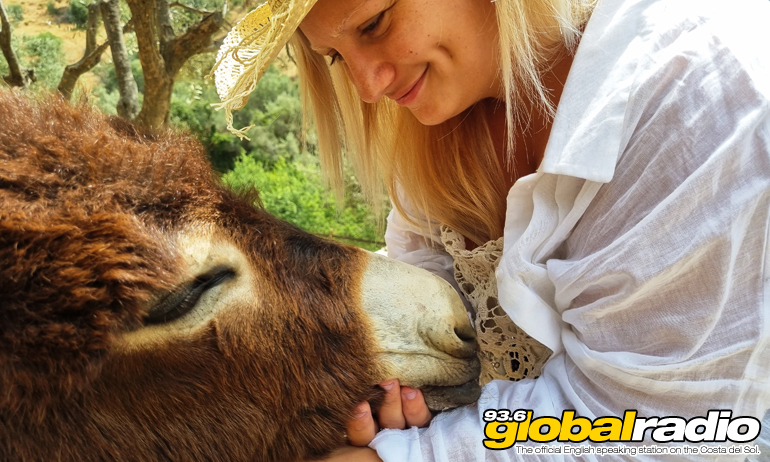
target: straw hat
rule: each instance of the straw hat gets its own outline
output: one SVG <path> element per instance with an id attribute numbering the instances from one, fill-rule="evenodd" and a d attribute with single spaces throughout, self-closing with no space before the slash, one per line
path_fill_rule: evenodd
<path id="1" fill-rule="evenodd" d="M 212 71 L 218 94 L 222 102 L 216 105 L 217 109 L 225 108 L 228 129 L 239 137 L 248 139 L 245 134 L 252 126 L 241 129 L 235 129 L 232 124 L 232 110 L 241 109 L 246 103 L 257 82 L 288 41 L 317 0 L 267 0 L 237 23 L 228 34 L 219 50 L 216 63 Z"/>

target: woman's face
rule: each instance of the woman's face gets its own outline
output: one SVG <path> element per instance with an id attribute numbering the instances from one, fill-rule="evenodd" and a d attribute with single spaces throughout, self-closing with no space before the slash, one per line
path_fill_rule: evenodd
<path id="1" fill-rule="evenodd" d="M 503 93 L 498 70 L 498 40 L 494 4 L 487 0 L 319 0 L 300 26 L 313 49 L 333 61 L 333 66 L 343 66 L 363 101 L 373 103 L 385 96 L 410 109 L 420 122 L 427 125 L 438 124 L 458 114 L 479 100 L 489 97 L 501 98 Z"/>

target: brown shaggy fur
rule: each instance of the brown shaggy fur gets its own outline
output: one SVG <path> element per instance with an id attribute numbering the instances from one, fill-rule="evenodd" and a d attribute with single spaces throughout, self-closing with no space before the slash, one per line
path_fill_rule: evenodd
<path id="1" fill-rule="evenodd" d="M 36 103 L 7 92 L 0 92 L 0 461 L 291 461 L 324 454 L 342 443 L 342 426 L 357 402 L 375 397 L 376 370 L 357 304 L 363 256 L 359 251 L 310 236 L 252 206 L 253 198 L 238 197 L 220 185 L 197 142 L 183 135 L 150 136 L 117 119 L 106 117 L 87 107 L 73 107 L 57 99 Z M 248 257 L 262 285 L 255 317 L 227 311 L 187 340 L 169 340 L 163 347 L 129 354 L 110 350 L 118 333 L 142 328 L 148 305 L 155 295 L 179 282 L 180 267 L 173 232 L 192 223 L 216 224 Z"/>

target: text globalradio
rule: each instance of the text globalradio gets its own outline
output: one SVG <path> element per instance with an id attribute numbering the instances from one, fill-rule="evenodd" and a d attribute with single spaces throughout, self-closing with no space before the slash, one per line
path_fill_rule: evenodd
<path id="1" fill-rule="evenodd" d="M 731 410 L 710 410 L 705 417 L 686 418 L 678 416 L 667 416 L 637 417 L 637 410 L 627 410 L 622 418 L 617 416 L 609 416 L 599 417 L 592 420 L 584 417 L 575 417 L 575 410 L 563 411 L 561 418 L 553 417 L 541 417 L 533 419 L 533 410 L 520 409 L 513 411 L 505 409 L 489 409 L 484 412 L 485 434 L 484 446 L 490 449 L 508 449 L 517 442 L 532 441 L 542 443 L 555 441 L 562 442 L 579 442 L 588 441 L 596 443 L 613 442 L 642 442 L 647 435 L 653 441 L 659 443 L 679 442 L 702 443 L 721 442 L 746 443 L 757 438 L 761 430 L 760 420 L 750 416 L 732 417 Z"/>

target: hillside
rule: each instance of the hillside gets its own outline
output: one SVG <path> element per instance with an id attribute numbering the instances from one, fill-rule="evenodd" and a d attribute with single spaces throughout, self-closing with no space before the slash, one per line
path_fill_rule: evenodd
<path id="1" fill-rule="evenodd" d="M 45 32 L 49 32 L 63 40 L 63 48 L 67 58 L 67 62 L 75 62 L 81 58 L 85 45 L 85 31 L 77 29 L 74 24 L 66 22 L 66 13 L 69 7 L 69 1 L 65 0 L 56 1 L 52 0 L 23 0 L 6 2 L 6 8 L 15 4 L 21 6 L 23 11 L 23 20 L 13 25 L 14 34 L 36 35 Z M 56 11 L 55 16 L 49 13 L 49 4 L 53 5 L 52 9 Z"/>

